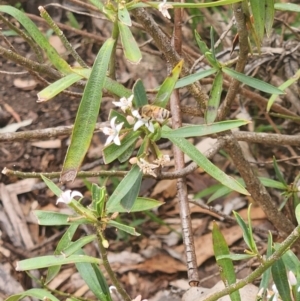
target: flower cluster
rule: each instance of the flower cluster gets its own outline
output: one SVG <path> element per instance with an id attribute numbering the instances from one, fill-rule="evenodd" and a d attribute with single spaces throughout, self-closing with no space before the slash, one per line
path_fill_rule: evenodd
<path id="1" fill-rule="evenodd" d="M 126 113 L 130 112 L 131 115 L 127 115 L 127 120 L 136 118 L 133 122 L 134 124 L 133 130 L 135 131 L 139 129 L 140 127 L 144 126 L 152 133 L 154 133 L 154 126 L 150 119 L 143 117 L 139 114 L 138 110 L 133 109 L 132 100 L 133 102 L 134 95 L 132 95 L 127 99 L 126 97 L 122 97 L 119 102 L 113 102 L 114 106 L 120 107 L 123 112 Z M 117 145 L 121 145 L 121 142 L 119 136 L 123 126 L 124 122 L 116 124 L 117 118 L 116 116 L 111 119 L 110 123 L 110 127 L 105 127 L 101 129 L 103 133 L 108 136 L 105 145 L 106 146 L 112 142 Z"/>

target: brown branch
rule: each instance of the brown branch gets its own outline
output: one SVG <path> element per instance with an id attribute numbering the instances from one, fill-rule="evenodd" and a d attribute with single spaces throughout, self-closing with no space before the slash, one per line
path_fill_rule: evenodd
<path id="1" fill-rule="evenodd" d="M 154 20 L 150 14 L 148 14 L 146 10 L 142 8 L 132 10 L 132 13 L 140 24 L 144 27 L 144 29 L 153 39 L 155 43 L 161 52 L 165 55 L 167 62 L 174 66 L 181 60 L 180 56 L 175 50 L 172 46 L 169 38 L 161 29 Z M 189 91 L 197 101 L 203 111 L 206 107 L 206 103 L 207 97 L 206 93 L 203 92 L 199 83 L 195 83 L 187 87 Z M 184 65 L 182 69 L 182 76 L 186 76 L 189 75 L 189 68 Z"/>

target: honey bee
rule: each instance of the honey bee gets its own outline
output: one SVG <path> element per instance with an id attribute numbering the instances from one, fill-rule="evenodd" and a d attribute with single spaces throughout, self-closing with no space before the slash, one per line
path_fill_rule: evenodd
<path id="1" fill-rule="evenodd" d="M 144 118 L 146 118 L 150 120 L 156 121 L 161 124 L 163 124 L 167 119 L 171 117 L 171 112 L 164 108 L 158 106 L 152 105 L 146 105 L 142 107 L 139 110 L 140 115 Z"/>

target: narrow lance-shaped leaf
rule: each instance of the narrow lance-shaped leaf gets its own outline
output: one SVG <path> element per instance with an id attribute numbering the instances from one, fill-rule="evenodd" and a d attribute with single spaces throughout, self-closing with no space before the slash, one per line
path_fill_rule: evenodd
<path id="1" fill-rule="evenodd" d="M 265 0 L 250 0 L 250 3 L 253 16 L 254 20 L 254 27 L 260 43 L 261 43 L 262 40 L 264 35 L 265 17 Z"/>
<path id="2" fill-rule="evenodd" d="M 52 301 L 60 301 L 56 297 L 51 294 L 48 290 L 44 289 L 34 288 L 36 289 L 31 289 L 21 293 L 13 295 L 4 300 L 7 301 L 16 301 L 24 298 L 25 297 L 32 297 L 41 300 L 47 300 L 45 299 Z"/>
<path id="3" fill-rule="evenodd" d="M 136 178 L 134 183 L 132 183 L 132 187 L 131 188 L 123 197 L 121 201 L 121 204 L 127 212 L 130 212 L 132 207 L 133 207 L 134 203 L 136 200 L 140 191 L 140 189 L 142 178 L 142 172 L 140 172 L 138 177 Z"/>
<path id="4" fill-rule="evenodd" d="M 249 192 L 242 186 L 233 178 L 229 176 L 222 171 L 204 156 L 195 146 L 185 139 L 181 138 L 169 138 L 171 142 L 172 142 L 176 145 L 194 161 L 206 172 L 224 185 L 234 190 L 246 195 L 249 195 Z M 167 127 L 164 128 L 167 129 Z"/>
<path id="5" fill-rule="evenodd" d="M 205 42 L 201 39 L 201 37 L 195 29 L 195 38 L 201 53 L 203 55 L 208 52 L 210 52 L 210 50 L 207 46 Z"/>
<path id="6" fill-rule="evenodd" d="M 243 232 L 243 237 L 245 242 L 250 250 L 253 251 L 254 248 L 253 243 L 252 231 L 249 230 L 249 228 L 245 222 L 238 213 L 234 211 L 235 212 L 233 212 L 237 222 L 241 228 Z"/>
<path id="7" fill-rule="evenodd" d="M 275 172 L 277 178 L 281 183 L 287 187 L 287 184 L 285 180 L 281 171 L 280 170 L 275 157 L 273 157 L 273 164 Z"/>
<path id="8" fill-rule="evenodd" d="M 136 107 L 138 108 L 143 106 L 147 104 L 148 104 L 147 96 L 145 88 L 141 79 L 138 79 L 135 83 L 133 89 L 135 104 Z"/>
<path id="9" fill-rule="evenodd" d="M 280 84 L 279 89 L 283 91 L 295 82 L 299 80 L 300 76 L 300 69 L 298 70 L 297 70 L 296 74 L 290 78 L 281 85 Z M 278 95 L 274 94 L 269 98 L 267 106 L 267 112 L 269 112 L 272 106 L 276 99 L 277 99 Z"/>
<path id="10" fill-rule="evenodd" d="M 166 2 L 166 4 L 170 4 L 171 5 L 175 8 L 197 8 L 212 7 L 226 5 L 230 5 L 234 3 L 240 2 L 243 0 L 220 0 L 218 1 L 209 2 L 201 3 L 182 3 L 170 2 Z M 156 7 L 157 9 L 159 2 L 141 2 L 135 3 L 137 2 L 131 2 L 131 4 L 127 6 L 127 10 L 131 10 L 135 8 L 146 7 L 152 6 L 150 7 Z"/>
<path id="11" fill-rule="evenodd" d="M 154 105 L 165 108 L 174 89 L 176 83 L 179 77 L 183 64 L 183 60 L 181 60 L 173 69 L 172 71 L 164 81 L 162 85 L 161 85 L 153 103 Z"/>
<path id="12" fill-rule="evenodd" d="M 26 259 L 18 262 L 16 268 L 17 271 L 24 271 L 28 270 L 44 268 L 49 267 L 54 265 L 58 265 L 74 263 L 81 262 L 88 262 L 92 263 L 99 264 L 102 262 L 101 260 L 90 256 L 82 255 L 72 255 L 68 257 L 66 257 L 63 255 L 46 255 L 48 256 L 34 257 L 36 258 Z"/>
<path id="13" fill-rule="evenodd" d="M 105 164 L 109 164 L 110 163 L 118 158 L 125 152 L 134 144 L 135 144 L 140 135 L 140 131 L 130 131 L 121 141 L 121 145 L 119 146 L 115 144 L 111 144 L 104 148 L 103 151 L 103 156 Z"/>
<path id="14" fill-rule="evenodd" d="M 70 225 L 58 243 L 54 252 L 55 255 L 60 255 L 62 251 L 68 247 L 71 243 L 73 236 L 75 233 L 79 225 L 77 224 L 73 224 L 71 225 Z M 61 267 L 60 265 L 56 265 L 48 268 L 47 275 L 46 279 L 45 284 L 49 283 L 51 280 L 55 278 L 55 277 L 59 272 Z"/>
<path id="15" fill-rule="evenodd" d="M 276 94 L 280 95 L 285 93 L 283 91 L 263 81 L 243 74 L 233 70 L 227 67 L 222 67 L 222 71 L 231 77 L 247 85 L 257 89 L 264 92 L 272 94 Z"/>
<path id="16" fill-rule="evenodd" d="M 61 92 L 68 88 L 73 84 L 78 81 L 82 78 L 81 76 L 77 74 L 71 73 L 49 85 L 44 89 L 37 94 L 38 98 L 38 102 L 44 102 L 49 100 L 57 95 Z"/>
<path id="17" fill-rule="evenodd" d="M 165 203 L 150 198 L 138 197 L 135 201 L 132 208 L 131 208 L 130 212 L 137 212 L 144 211 L 148 210 L 153 209 L 160 206 L 164 204 Z M 108 210 L 107 208 L 107 213 L 117 212 L 121 213 L 123 212 L 127 212 L 127 210 L 120 204 L 122 203 L 118 203 L 113 206 L 110 206 Z"/>
<path id="18" fill-rule="evenodd" d="M 118 6 L 118 17 L 119 21 L 123 23 L 124 25 L 131 26 L 132 24 L 130 16 L 126 7 L 123 3 L 119 3 Z"/>
<path id="19" fill-rule="evenodd" d="M 18 20 L 22 24 L 29 34 L 33 39 L 45 52 L 50 61 L 61 73 L 66 74 L 71 73 L 71 68 L 68 63 L 64 60 L 62 58 L 55 49 L 37 27 L 24 13 L 17 9 L 11 6 L 0 5 L 0 11 L 8 14 L 12 16 Z"/>
<path id="20" fill-rule="evenodd" d="M 265 25 L 266 33 L 268 38 L 271 37 L 272 32 L 272 28 L 274 20 L 275 13 L 274 0 L 265 0 Z"/>
<path id="21" fill-rule="evenodd" d="M 114 39 L 108 39 L 101 48 L 94 63 L 91 73 L 84 90 L 83 97 L 80 103 L 72 133 L 71 142 L 64 162 L 62 174 L 60 179 L 62 182 L 73 181 L 89 147 L 99 112 L 102 96 L 102 90 L 104 85 L 106 73 L 114 43 Z"/>
<path id="22" fill-rule="evenodd" d="M 108 286 L 107 285 L 105 278 L 97 265 L 92 263 L 86 263 L 82 262 L 84 263 L 76 263 L 76 267 L 80 275 L 84 281 L 85 281 L 89 288 L 95 295 L 100 301 L 111 301 L 111 298 Z M 84 251 L 80 250 L 76 253 L 79 255 L 84 255 Z"/>
<path id="23" fill-rule="evenodd" d="M 167 130 L 169 129 L 164 127 L 162 129 L 161 137 L 164 138 L 169 138 L 171 137 L 176 138 L 174 137 L 180 138 L 197 137 L 209 135 L 220 132 L 232 129 L 249 123 L 249 121 L 245 120 L 225 120 L 227 121 L 222 121 L 210 124 L 196 125 L 185 126 L 178 129 L 171 130 Z"/>
<path id="24" fill-rule="evenodd" d="M 214 221 L 213 225 L 213 229 L 212 233 L 213 243 L 214 254 L 219 268 L 221 278 L 225 286 L 226 287 L 236 282 L 236 278 L 233 264 L 231 259 L 227 258 L 224 258 L 220 259 L 220 256 L 225 255 L 229 255 L 229 249 L 226 242 L 224 237 L 219 228 L 217 224 Z M 231 301 L 239 301 L 241 300 L 240 296 L 239 291 L 236 291 L 232 293 L 231 292 L 230 297 Z"/>
<path id="25" fill-rule="evenodd" d="M 221 71 L 219 71 L 216 76 L 213 83 L 209 100 L 207 105 L 207 109 L 205 113 L 205 119 L 207 124 L 214 122 L 217 116 L 218 109 L 220 102 L 221 97 L 223 80 L 223 76 Z"/>
<path id="26" fill-rule="evenodd" d="M 300 5 L 299 5 L 292 3 L 275 3 L 275 9 L 278 10 L 283 11 L 298 12 L 299 14 L 300 10 Z"/>
<path id="27" fill-rule="evenodd" d="M 135 228 L 130 226 L 125 225 L 117 222 L 113 220 L 110 220 L 108 223 L 108 225 L 112 226 L 118 229 L 130 234 L 130 235 L 139 236 L 140 236 L 140 233 L 136 232 Z"/>
<path id="28" fill-rule="evenodd" d="M 121 203 L 121 201 L 125 196 L 131 190 L 133 186 L 140 177 L 141 176 L 141 172 L 140 168 L 136 165 L 134 165 L 128 173 L 122 180 L 116 188 L 113 193 L 108 200 L 106 208 L 107 208 L 107 212 L 111 212 L 112 208 Z"/>
<path id="29" fill-rule="evenodd" d="M 217 69 L 215 68 L 211 68 L 211 69 L 200 71 L 179 79 L 176 84 L 174 88 L 176 89 L 184 87 L 189 85 L 201 79 L 209 76 L 217 72 Z"/>
<path id="30" fill-rule="evenodd" d="M 280 257 L 272 266 L 271 268 L 273 280 L 279 293 L 279 294 L 284 301 L 292 301 L 290 293 L 290 289 L 285 266 L 283 261 Z"/>
<path id="31" fill-rule="evenodd" d="M 142 58 L 142 55 L 137 43 L 128 26 L 120 22 L 118 22 L 119 32 L 120 32 L 121 42 L 123 47 L 125 58 L 129 61 L 134 64 L 138 64 Z"/>

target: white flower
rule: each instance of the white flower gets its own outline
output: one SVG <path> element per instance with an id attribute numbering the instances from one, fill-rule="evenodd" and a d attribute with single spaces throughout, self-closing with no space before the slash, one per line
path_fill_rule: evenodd
<path id="1" fill-rule="evenodd" d="M 158 165 L 163 167 L 166 166 L 167 163 L 170 162 L 170 158 L 169 155 L 164 155 L 154 160 L 154 163 L 158 164 Z"/>
<path id="2" fill-rule="evenodd" d="M 121 145 L 121 143 L 119 137 L 120 130 L 121 130 L 124 123 L 123 121 L 122 123 L 115 125 L 115 123 L 117 118 L 116 116 L 112 118 L 110 123 L 111 127 L 112 128 L 106 127 L 105 126 L 102 130 L 105 135 L 109 135 L 109 136 L 106 141 L 105 146 L 109 144 L 113 141 L 116 145 Z"/>
<path id="3" fill-rule="evenodd" d="M 126 110 L 130 109 L 131 111 L 132 107 L 132 101 L 134 97 L 134 95 L 132 95 L 127 99 L 126 97 L 122 97 L 119 102 L 113 102 L 114 105 L 121 108 L 121 109 L 125 114 Z"/>
<path id="4" fill-rule="evenodd" d="M 79 191 L 75 191 L 67 190 L 63 192 L 62 192 L 60 196 L 57 200 L 56 204 L 60 203 L 61 202 L 67 204 L 69 204 L 72 200 L 73 198 L 74 200 L 74 197 L 78 196 L 82 198 L 83 196 Z"/>
<path id="5" fill-rule="evenodd" d="M 297 280 L 293 272 L 291 271 L 289 271 L 288 274 L 288 278 L 290 286 L 295 286 L 297 284 Z"/>
<path id="6" fill-rule="evenodd" d="M 273 293 L 274 291 L 274 296 L 272 300 L 274 301 L 278 301 L 279 293 L 275 284 L 273 284 L 272 287 Z"/>
<path id="7" fill-rule="evenodd" d="M 157 164 L 152 164 L 148 162 L 142 158 L 140 158 L 137 162 L 137 164 L 140 168 L 144 174 L 148 174 L 154 176 L 152 177 L 156 177 L 156 175 L 154 171 L 152 170 L 160 166 L 156 165 Z"/>
<path id="8" fill-rule="evenodd" d="M 150 132 L 154 133 L 154 126 L 152 122 L 148 119 L 141 117 L 138 111 L 139 110 L 133 110 L 132 113 L 132 115 L 138 119 L 135 124 L 133 129 L 134 131 L 138 130 L 141 126 L 145 125 L 148 129 Z"/>
<path id="9" fill-rule="evenodd" d="M 166 3 L 167 0 L 163 0 L 163 2 L 159 3 L 158 8 L 160 12 L 161 12 L 163 16 L 169 19 L 171 19 L 171 17 L 168 11 L 168 9 L 172 8 L 174 7 L 170 4 Z"/>

